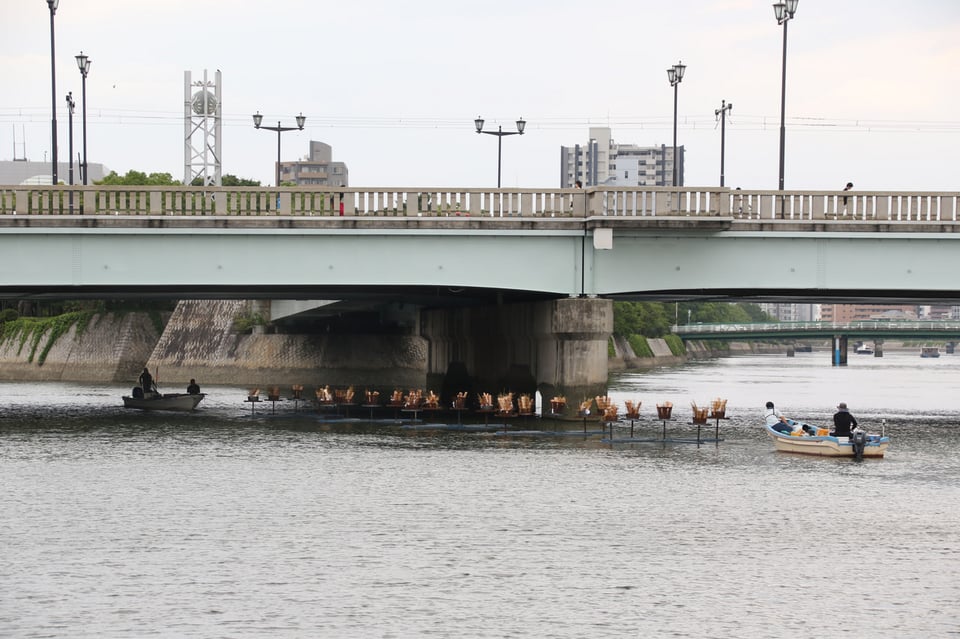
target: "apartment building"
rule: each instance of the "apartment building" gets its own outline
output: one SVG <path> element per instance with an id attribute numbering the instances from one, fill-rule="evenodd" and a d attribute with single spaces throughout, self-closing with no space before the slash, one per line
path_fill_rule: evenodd
<path id="1" fill-rule="evenodd" d="M 349 186 L 348 170 L 345 163 L 332 161 L 332 147 L 325 143 L 317 141 L 310 141 L 309 155 L 300 160 L 280 163 L 280 176 L 281 182 L 293 183 L 299 186 L 307 186 L 316 185 L 321 186 L 344 187 Z"/>
<path id="2" fill-rule="evenodd" d="M 561 188 L 572 188 L 578 180 L 585 186 L 607 185 L 620 186 L 673 186 L 674 159 L 672 146 L 642 146 L 635 144 L 619 144 L 612 137 L 611 129 L 607 127 L 590 127 L 589 140 L 585 145 L 561 146 Z M 683 185 L 683 169 L 684 147 L 677 146 L 677 175 L 678 187 Z"/>
<path id="3" fill-rule="evenodd" d="M 882 319 L 918 319 L 918 307 L 914 305 L 889 305 L 867 304 L 822 304 L 821 309 L 821 320 L 827 322 L 845 323 L 849 322 Z"/>

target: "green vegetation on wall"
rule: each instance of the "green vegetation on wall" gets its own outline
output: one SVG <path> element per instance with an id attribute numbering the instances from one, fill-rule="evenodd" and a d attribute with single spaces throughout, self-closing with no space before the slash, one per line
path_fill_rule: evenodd
<path id="1" fill-rule="evenodd" d="M 686 349 L 682 340 L 679 336 L 672 334 L 664 335 L 664 339 L 670 349 L 673 356 L 681 356 L 686 354 Z"/>
<path id="2" fill-rule="evenodd" d="M 629 336 L 628 340 L 634 353 L 638 357 L 649 358 L 653 357 L 653 353 L 647 342 L 647 339 L 641 335 L 635 335 L 637 334 Z"/>
<path id="3" fill-rule="evenodd" d="M 36 360 L 37 366 L 42 366 L 50 350 L 60 337 L 67 333 L 76 324 L 76 337 L 79 338 L 85 331 L 95 313 L 83 311 L 78 311 L 51 317 L 43 318 L 23 317 L 0 324 L 0 344 L 10 341 L 18 341 L 17 355 L 21 354 L 25 345 L 29 344 L 28 362 L 32 363 Z"/>

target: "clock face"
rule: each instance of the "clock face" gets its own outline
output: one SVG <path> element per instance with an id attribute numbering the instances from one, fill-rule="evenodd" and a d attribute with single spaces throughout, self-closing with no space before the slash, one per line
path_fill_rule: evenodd
<path id="1" fill-rule="evenodd" d="M 214 94 L 206 90 L 202 90 L 194 94 L 192 101 L 192 108 L 195 113 L 199 115 L 214 115 L 217 109 L 218 103 Z"/>

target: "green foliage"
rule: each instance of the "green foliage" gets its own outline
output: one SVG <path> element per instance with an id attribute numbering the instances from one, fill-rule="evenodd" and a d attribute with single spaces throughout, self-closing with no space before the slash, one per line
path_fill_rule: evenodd
<path id="1" fill-rule="evenodd" d="M 634 353 L 638 357 L 651 358 L 654 356 L 652 351 L 647 342 L 646 338 L 641 335 L 634 334 L 629 337 L 628 340 Z"/>
<path id="2" fill-rule="evenodd" d="M 686 349 L 682 340 L 678 335 L 672 334 L 667 334 L 663 338 L 669 347 L 673 356 L 682 356 L 686 354 Z"/>
<path id="3" fill-rule="evenodd" d="M 664 303 L 656 302 L 614 302 L 614 324 L 613 333 L 618 336 L 642 335 L 648 337 L 662 337 L 669 334 L 674 323 L 700 322 L 707 323 L 745 323 L 770 321 L 769 317 L 755 304 L 745 303 L 706 302 Z"/>
<path id="4" fill-rule="evenodd" d="M 266 319 L 258 312 L 251 312 L 244 310 L 235 317 L 233 323 L 233 328 L 235 332 L 242 333 L 248 332 L 255 326 L 263 326 L 267 324 Z"/>
<path id="5" fill-rule="evenodd" d="M 608 358 L 612 358 L 616 357 L 616 352 L 613 337 L 608 340 Z"/>
<path id="6" fill-rule="evenodd" d="M 19 314 L 15 309 L 11 308 L 7 308 L 0 311 L 0 324 L 7 322 L 14 321 L 19 318 Z"/>
<path id="7" fill-rule="evenodd" d="M 221 186 L 227 187 L 261 186 L 260 181 L 241 178 L 231 174 L 226 174 L 221 177 Z M 191 186 L 203 186 L 203 178 L 199 176 L 191 180 Z"/>
<path id="8" fill-rule="evenodd" d="M 181 185 L 180 181 L 174 179 L 170 173 L 152 173 L 148 174 L 138 171 L 131 170 L 122 176 L 113 171 L 95 184 L 102 185 L 127 186 L 172 186 Z"/>
<path id="9" fill-rule="evenodd" d="M 53 317 L 43 318 L 31 318 L 25 317 L 0 324 L 0 343 L 19 339 L 18 350 L 18 356 L 22 351 L 24 346 L 29 342 L 30 348 L 27 361 L 32 364 L 36 358 L 37 366 L 42 366 L 49 352 L 58 339 L 76 325 L 76 337 L 79 338 L 87 328 L 94 313 L 90 312 L 72 312 Z M 41 349 L 41 340 L 43 344 Z"/>

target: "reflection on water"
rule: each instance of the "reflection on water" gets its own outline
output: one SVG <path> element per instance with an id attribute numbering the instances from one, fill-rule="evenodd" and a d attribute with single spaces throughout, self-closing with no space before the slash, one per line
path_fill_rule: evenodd
<path id="1" fill-rule="evenodd" d="M 691 434 L 689 402 L 728 399 L 721 445 L 605 445 L 597 438 L 508 438 L 487 434 L 402 431 L 395 423 L 331 419 L 281 403 L 274 414 L 264 405 L 251 414 L 243 389 L 214 387 L 195 414 L 157 414 L 123 410 L 118 397 L 130 389 L 66 384 L 0 384 L 0 536 L 0 635 L 18 637 L 224 637 L 363 637 L 466 636 L 607 637 L 640 636 L 720 637 L 949 636 L 960 628 L 958 572 L 960 568 L 960 466 L 954 397 L 960 359 L 922 360 L 899 353 L 880 358 L 852 358 L 848 368 L 832 368 L 825 353 L 723 359 L 642 374 L 624 373 L 612 381 L 611 396 L 644 402 L 637 431 L 655 436 L 662 431 L 652 406 L 667 399 L 676 405 L 670 434 Z M 886 459 L 861 462 L 775 454 L 758 425 L 768 398 L 788 413 L 825 423 L 840 400 L 873 429 L 883 425 L 895 441 Z"/>

